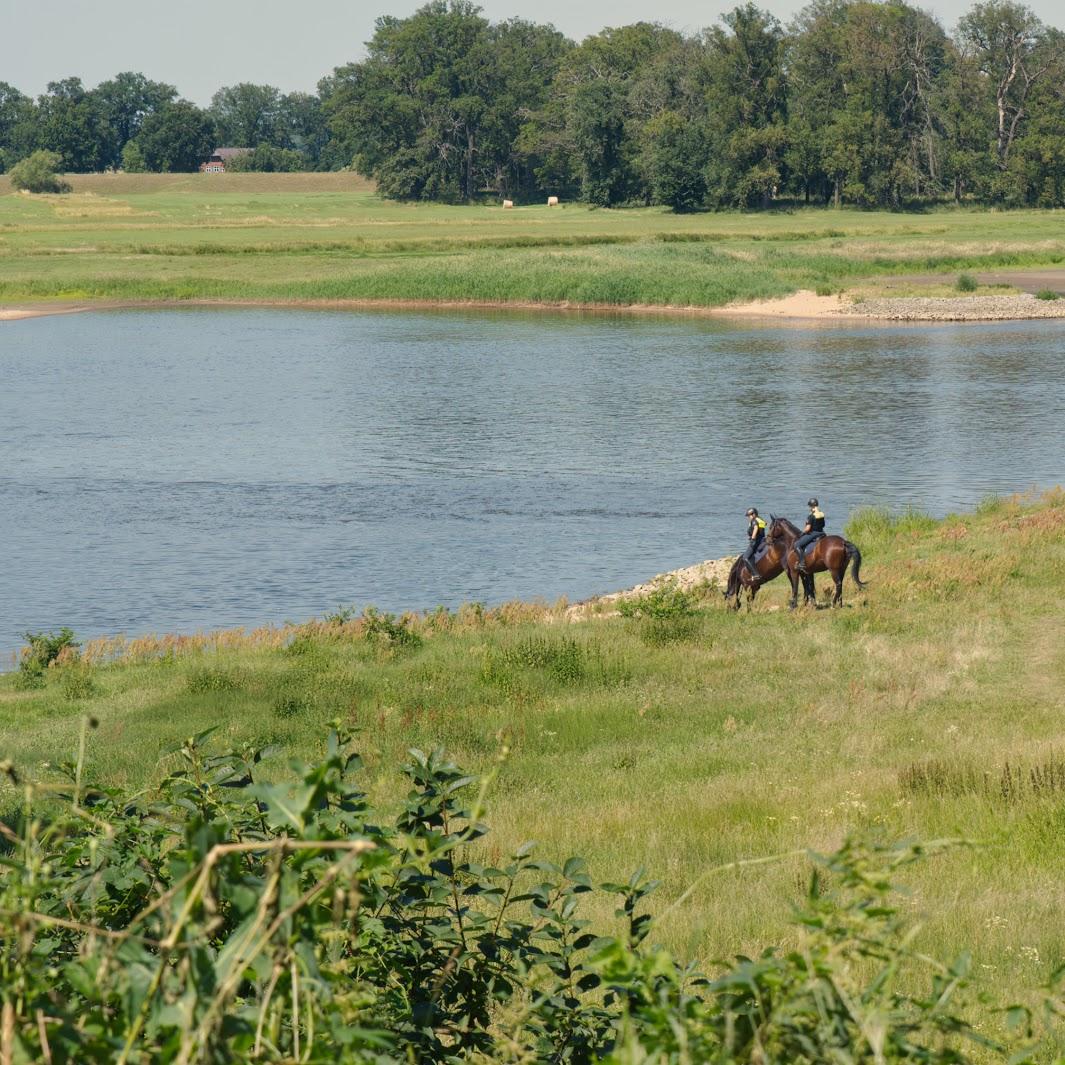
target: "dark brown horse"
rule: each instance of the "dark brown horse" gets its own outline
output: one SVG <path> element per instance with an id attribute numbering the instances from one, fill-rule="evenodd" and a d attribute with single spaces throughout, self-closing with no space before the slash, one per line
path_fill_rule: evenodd
<path id="1" fill-rule="evenodd" d="M 742 556 L 736 559 L 729 574 L 725 595 L 726 602 L 737 611 L 741 604 L 741 594 L 744 588 L 748 591 L 747 605 L 749 609 L 759 589 L 765 584 L 776 578 L 784 571 L 783 550 L 780 546 L 767 545 L 767 550 L 754 564 L 759 576 L 756 580 L 751 573 Z"/>
<path id="2" fill-rule="evenodd" d="M 803 579 L 804 603 L 817 602 L 813 574 L 817 572 L 829 572 L 836 586 L 831 605 L 841 605 L 843 581 L 848 565 L 853 563 L 851 574 L 860 589 L 867 585 L 860 578 L 861 553 L 856 545 L 840 536 L 830 535 L 822 537 L 806 550 L 806 573 L 798 571 L 798 554 L 794 546 L 802 531 L 785 518 L 771 516 L 771 521 L 766 533 L 766 539 L 771 549 L 779 551 L 793 591 L 788 607 L 797 607 L 799 576 Z"/>

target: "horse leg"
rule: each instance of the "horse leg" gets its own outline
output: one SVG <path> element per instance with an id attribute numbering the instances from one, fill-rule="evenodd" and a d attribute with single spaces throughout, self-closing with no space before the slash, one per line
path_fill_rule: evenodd
<path id="1" fill-rule="evenodd" d="M 813 573 L 810 572 L 804 575 L 804 606 L 812 603 L 816 606 L 816 591 Z"/>
<path id="2" fill-rule="evenodd" d="M 788 604 L 789 609 L 793 610 L 797 608 L 798 590 L 798 580 L 799 574 L 795 568 L 790 567 L 786 570 L 791 587 L 791 597 Z"/>
<path id="3" fill-rule="evenodd" d="M 832 601 L 832 605 L 842 607 L 842 596 L 843 584 L 846 568 L 847 561 L 844 557 L 843 565 L 835 569 L 832 574 L 835 586 L 834 595 Z"/>

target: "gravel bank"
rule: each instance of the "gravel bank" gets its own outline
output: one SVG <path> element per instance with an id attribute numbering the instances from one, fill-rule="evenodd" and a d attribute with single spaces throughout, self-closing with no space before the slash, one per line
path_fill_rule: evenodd
<path id="1" fill-rule="evenodd" d="M 836 313 L 842 315 L 898 321 L 986 321 L 1046 318 L 1065 318 L 1065 299 L 1053 300 L 1041 300 L 1030 294 L 1014 295 L 991 295 L 963 297 L 912 297 L 885 299 L 868 299 L 861 302 L 840 306 Z"/>

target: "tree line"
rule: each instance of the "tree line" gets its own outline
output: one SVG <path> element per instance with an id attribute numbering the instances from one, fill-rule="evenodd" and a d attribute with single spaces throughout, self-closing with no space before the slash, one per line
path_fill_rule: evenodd
<path id="1" fill-rule="evenodd" d="M 179 98 L 175 88 L 134 73 L 122 73 L 90 90 L 76 77 L 53 83 L 36 101 L 0 82 L 0 168 L 42 147 L 59 153 L 65 170 L 192 170 L 220 144 L 253 149 L 234 164 L 241 169 L 276 170 L 353 168 L 375 179 L 383 196 L 459 203 L 483 197 L 539 198 L 548 193 L 597 205 L 662 204 L 677 210 L 766 207 L 782 200 L 897 208 L 947 200 L 1042 206 L 1065 205 L 1065 35 L 1013 0 L 986 0 L 973 5 L 950 34 L 935 17 L 901 0 L 814 0 L 787 26 L 751 2 L 734 8 L 707 30 L 687 35 L 650 21 L 608 29 L 575 44 L 552 26 L 514 19 L 492 24 L 470 0 L 432 0 L 407 18 L 379 17 L 364 60 L 336 68 L 311 95 L 244 83 L 220 89 L 206 110 Z"/>

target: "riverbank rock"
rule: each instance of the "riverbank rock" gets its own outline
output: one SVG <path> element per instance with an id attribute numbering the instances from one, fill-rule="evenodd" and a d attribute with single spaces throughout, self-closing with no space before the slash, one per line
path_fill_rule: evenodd
<path id="1" fill-rule="evenodd" d="M 706 561 L 658 575 L 643 583 L 625 590 L 606 594 L 569 606 L 564 613 L 565 620 L 575 621 L 595 617 L 613 617 L 619 613 L 617 607 L 620 601 L 647 595 L 667 583 L 674 583 L 682 589 L 687 590 L 708 585 L 724 589 L 727 583 L 728 576 L 736 556 Z"/>
<path id="2" fill-rule="evenodd" d="M 988 295 L 964 297 L 907 297 L 876 299 L 868 299 L 839 307 L 838 314 L 897 321 L 980 321 L 1019 320 L 1041 318 L 1065 318 L 1065 299 L 1053 300 L 1042 300 L 1031 294 L 1013 295 Z"/>

